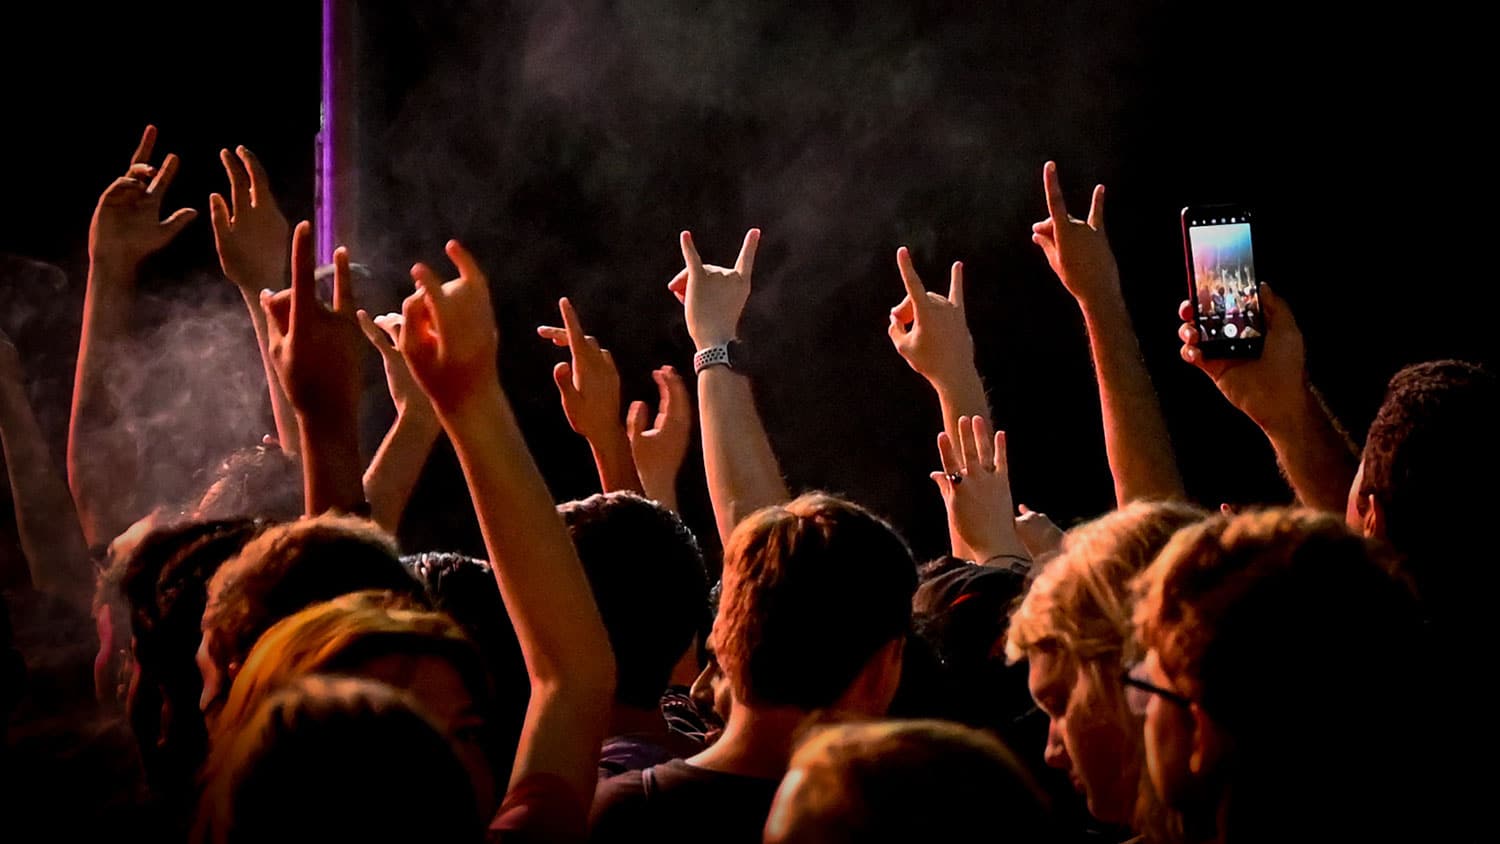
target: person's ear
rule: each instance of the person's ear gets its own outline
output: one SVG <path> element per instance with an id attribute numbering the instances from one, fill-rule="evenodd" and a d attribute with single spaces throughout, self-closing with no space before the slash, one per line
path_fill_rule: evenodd
<path id="1" fill-rule="evenodd" d="M 1202 777 L 1216 768 L 1223 753 L 1224 738 L 1218 726 L 1199 704 L 1193 703 L 1190 708 L 1193 725 L 1192 743 L 1188 769 L 1196 776 Z"/>
<path id="2" fill-rule="evenodd" d="M 1383 506 L 1373 493 L 1367 496 L 1366 503 L 1362 517 L 1363 534 L 1367 537 L 1381 539 L 1386 538 L 1386 521 Z"/>

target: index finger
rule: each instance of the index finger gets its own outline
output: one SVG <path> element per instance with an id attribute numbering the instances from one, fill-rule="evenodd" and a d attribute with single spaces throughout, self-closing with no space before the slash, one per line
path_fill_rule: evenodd
<path id="1" fill-rule="evenodd" d="M 964 306 L 963 293 L 963 267 L 962 262 L 954 262 L 951 269 L 950 278 L 950 290 L 948 296 L 949 301 L 962 312 Z"/>
<path id="2" fill-rule="evenodd" d="M 236 150 L 238 157 L 247 169 L 249 176 L 249 195 L 252 205 L 259 206 L 267 202 L 272 202 L 273 198 L 270 192 L 270 181 L 267 173 L 257 156 L 245 146 L 241 145 Z"/>
<path id="3" fill-rule="evenodd" d="M 751 228 L 747 233 L 735 266 L 736 272 L 743 278 L 749 278 L 752 274 L 761 231 L 757 228 Z"/>
<path id="4" fill-rule="evenodd" d="M 318 307 L 315 276 L 316 266 L 311 224 L 305 220 L 298 223 L 293 233 L 292 244 L 292 274 L 291 282 L 292 296 L 290 316 L 291 329 L 295 330 L 299 313 L 309 313 Z"/>
<path id="5" fill-rule="evenodd" d="M 148 125 L 145 129 L 137 148 L 132 156 L 130 163 L 132 165 L 147 163 L 151 156 L 157 135 L 157 128 L 153 125 Z"/>
<path id="6" fill-rule="evenodd" d="M 231 206 L 236 216 L 243 213 L 253 205 L 250 193 L 250 178 L 245 169 L 242 162 L 226 149 L 220 149 L 220 160 L 224 167 L 230 183 Z"/>
<path id="7" fill-rule="evenodd" d="M 333 311 L 340 313 L 346 313 L 354 308 L 354 299 L 349 254 L 346 247 L 339 246 L 334 253 Z"/>
<path id="8" fill-rule="evenodd" d="M 1069 219 L 1055 162 L 1049 160 L 1044 167 L 1044 188 L 1049 215 L 1059 227 Z"/>
<path id="9" fill-rule="evenodd" d="M 690 275 L 701 275 L 705 272 L 703 263 L 694 243 L 692 235 L 688 230 L 680 233 L 680 244 L 685 263 Z"/>
<path id="10" fill-rule="evenodd" d="M 587 336 L 580 319 L 571 302 L 566 296 L 559 300 L 559 306 L 563 319 L 569 345 L 576 356 L 581 347 L 588 347 L 584 341 Z"/>
<path id="11" fill-rule="evenodd" d="M 908 248 L 903 246 L 898 248 L 897 255 L 898 268 L 904 285 L 915 310 L 920 311 L 924 309 L 928 300 L 925 289 L 914 267 Z"/>

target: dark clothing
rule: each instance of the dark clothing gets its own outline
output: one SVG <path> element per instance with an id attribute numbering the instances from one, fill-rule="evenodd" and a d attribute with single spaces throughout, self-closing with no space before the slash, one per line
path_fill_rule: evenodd
<path id="1" fill-rule="evenodd" d="M 641 734 L 630 734 L 611 737 L 603 743 L 598 767 L 600 780 L 628 772 L 638 771 L 692 755 L 702 750 L 703 745 L 676 733 L 668 733 L 662 736 Z"/>
<path id="2" fill-rule="evenodd" d="M 718 844 L 758 844 L 779 780 L 748 777 L 697 768 L 679 759 L 641 771 L 623 774 L 598 783 L 591 820 L 591 841 L 631 843 L 645 841 L 661 844 L 712 840 Z"/>

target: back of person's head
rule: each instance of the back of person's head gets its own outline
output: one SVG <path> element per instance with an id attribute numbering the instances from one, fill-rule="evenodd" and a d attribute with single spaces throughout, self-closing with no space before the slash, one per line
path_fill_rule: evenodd
<path id="1" fill-rule="evenodd" d="M 289 521 L 298 518 L 304 510 L 304 491 L 302 471 L 298 459 L 273 446 L 258 445 L 233 452 L 216 466 L 203 493 L 190 509 L 194 516 L 202 519 L 259 518 L 275 521 Z"/>
<path id="2" fill-rule="evenodd" d="M 1494 373 L 1471 363 L 1444 359 L 1405 367 L 1392 378 L 1384 401 L 1368 431 L 1359 478 L 1353 488 L 1348 516 L 1351 523 L 1383 538 L 1413 560 L 1412 571 L 1418 587 L 1438 615 L 1448 615 L 1454 601 L 1462 605 L 1467 595 L 1490 591 L 1474 577 L 1489 574 L 1475 571 L 1470 558 L 1485 551 L 1484 525 L 1494 516 L 1497 502 L 1493 481 L 1500 472 L 1500 445 L 1494 433 L 1500 426 L 1500 386 Z"/>
<path id="3" fill-rule="evenodd" d="M 452 552 L 423 552 L 401 558 L 425 587 L 430 606 L 455 620 L 477 649 L 488 671 L 493 687 L 494 713 L 488 734 L 489 754 L 499 782 L 505 782 L 518 745 L 530 694 L 530 680 L 515 632 L 500 594 L 493 570 L 487 561 Z"/>
<path id="4" fill-rule="evenodd" d="M 196 839 L 204 844 L 355 841 L 362 842 L 464 842 L 476 844 L 483 838 L 483 824 L 466 772 L 450 742 L 409 697 L 377 682 L 345 678 L 305 677 L 267 699 L 231 741 L 216 749 L 199 814 Z"/>
<path id="5" fill-rule="evenodd" d="M 837 705 L 882 653 L 894 653 L 894 673 L 899 674 L 899 649 L 911 626 L 911 602 L 916 583 L 916 565 L 906 544 L 891 526 L 858 505 L 824 494 L 807 494 L 785 504 L 764 508 L 741 521 L 725 544 L 721 602 L 712 635 L 712 645 L 718 664 L 729 680 L 736 706 L 789 707 L 811 711 Z M 896 677 L 890 676 L 890 689 L 873 690 L 868 705 L 879 710 L 889 705 Z"/>
<path id="6" fill-rule="evenodd" d="M 138 674 L 130 690 L 129 709 L 149 783 L 157 796 L 170 801 L 183 798 L 192 791 L 194 775 L 206 754 L 206 733 L 199 705 L 203 681 L 196 663 L 209 579 L 227 559 L 240 551 L 265 526 L 248 519 L 187 523 L 154 531 L 137 544 L 123 584 L 130 604 L 133 648 Z"/>
<path id="7" fill-rule="evenodd" d="M 1007 658 L 1013 662 L 1023 659 L 1031 649 L 1061 649 L 1080 661 L 1107 661 L 1116 674 L 1122 661 L 1134 659 L 1132 579 L 1144 570 L 1178 530 L 1208 517 L 1207 511 L 1180 502 L 1135 502 L 1067 531 L 1058 553 L 1044 565 L 1011 616 L 1004 643 Z"/>
<path id="8" fill-rule="evenodd" d="M 671 673 L 698 634 L 708 591 L 706 568 L 695 537 L 677 515 L 658 503 L 631 492 L 613 492 L 561 504 L 558 509 L 569 530 L 587 576 L 617 662 L 616 701 L 627 706 L 655 710 L 669 683 Z"/>
<path id="9" fill-rule="evenodd" d="M 1197 809 L 1223 813 L 1226 840 L 1314 840 L 1387 838 L 1415 813 L 1417 764 L 1424 687 L 1416 681 L 1426 643 L 1415 595 L 1379 546 L 1355 534 L 1336 516 L 1304 510 L 1273 510 L 1234 517 L 1216 517 L 1177 534 L 1137 582 L 1136 634 L 1177 694 L 1191 702 L 1199 759 L 1195 774 L 1220 805 Z M 1162 795 L 1172 800 L 1175 789 L 1167 782 Z"/>
<path id="10" fill-rule="evenodd" d="M 815 729 L 795 752 L 769 814 L 764 839 L 769 844 L 793 844 L 797 842 L 924 841 L 1046 842 L 1056 840 L 1046 799 L 1018 761 L 999 741 L 985 732 L 947 722 L 918 720 L 849 724 Z"/>
<path id="11" fill-rule="evenodd" d="M 1011 616 L 1004 643 L 1006 656 L 1012 663 L 1028 659 L 1028 683 L 1067 754 L 1069 775 L 1082 786 L 1090 813 L 1103 822 L 1127 825 L 1151 839 L 1167 838 L 1175 820 L 1156 797 L 1149 780 L 1139 717 L 1131 714 L 1119 677 L 1124 666 L 1139 658 L 1133 631 L 1134 592 L 1131 584 L 1178 530 L 1203 520 L 1209 513 L 1181 502 L 1135 502 L 1067 531 L 1057 554 L 1046 563 Z"/>
<path id="12" fill-rule="evenodd" d="M 225 703 L 215 723 L 214 743 L 240 728 L 269 697 L 305 675 L 349 672 L 360 664 L 391 654 L 440 656 L 458 665 L 475 692 L 488 689 L 479 656 L 459 626 L 446 614 L 429 610 L 409 597 L 390 592 L 361 591 L 309 606 L 277 622 L 259 638 L 234 680 Z"/>
<path id="13" fill-rule="evenodd" d="M 220 567 L 210 582 L 207 607 L 202 621 L 205 668 L 204 710 L 210 709 L 227 690 L 228 684 L 261 634 L 277 622 L 310 605 L 362 590 L 387 590 L 425 601 L 423 588 L 399 559 L 394 539 L 369 520 L 331 514 L 271 527 L 245 546 L 240 553 Z M 210 668 L 218 677 L 209 678 Z"/>

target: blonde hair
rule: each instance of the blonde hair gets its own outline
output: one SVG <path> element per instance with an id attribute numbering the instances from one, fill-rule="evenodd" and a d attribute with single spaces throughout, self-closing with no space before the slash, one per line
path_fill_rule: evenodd
<path id="1" fill-rule="evenodd" d="M 1207 518 L 1208 512 L 1181 502 L 1135 502 L 1070 530 L 1064 537 L 1059 554 L 1047 562 L 1012 615 L 1005 637 L 1005 654 L 1012 664 L 1025 658 L 1027 652 L 1036 649 L 1059 649 L 1079 660 L 1087 661 L 1110 657 L 1121 661 L 1133 656 L 1133 595 L 1129 583 L 1146 567 L 1177 530 Z"/>
<path id="2" fill-rule="evenodd" d="M 391 593 L 366 591 L 351 594 L 307 608 L 275 624 L 258 640 L 238 675 L 234 679 L 226 702 L 212 729 L 215 748 L 243 727 L 267 698 L 304 676 L 343 671 L 363 659 L 404 648 L 449 657 L 477 695 L 483 693 L 485 685 L 478 657 L 461 628 L 448 615 L 419 608 L 408 598 Z"/>
<path id="3" fill-rule="evenodd" d="M 1135 595 L 1131 584 L 1179 530 L 1200 522 L 1210 514 L 1199 508 L 1182 502 L 1136 502 L 1074 528 L 1065 535 L 1059 554 L 1047 563 L 1012 616 L 1005 640 L 1006 657 L 1014 664 L 1033 650 L 1055 650 L 1069 657 L 1077 671 L 1089 674 L 1093 688 L 1123 725 L 1138 721 L 1127 709 L 1118 680 L 1118 669 L 1139 655 L 1133 628 Z M 1135 756 L 1124 761 L 1138 765 L 1140 781 L 1132 827 L 1150 842 L 1172 841 L 1180 837 L 1176 818 L 1164 807 L 1149 780 L 1139 729 L 1128 729 Z"/>

